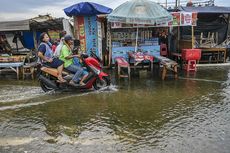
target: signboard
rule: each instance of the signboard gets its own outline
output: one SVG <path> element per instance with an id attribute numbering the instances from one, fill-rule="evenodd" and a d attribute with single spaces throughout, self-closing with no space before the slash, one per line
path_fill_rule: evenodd
<path id="1" fill-rule="evenodd" d="M 190 13 L 186 12 L 182 12 L 181 15 L 181 26 L 191 26 L 192 24 L 192 13 L 188 12 Z"/>
<path id="2" fill-rule="evenodd" d="M 111 27 L 112 29 L 119 28 L 125 28 L 142 27 L 164 27 L 181 26 L 196 26 L 197 18 L 197 14 L 196 12 L 190 13 L 192 12 L 171 12 L 171 14 L 173 17 L 173 21 L 168 22 L 164 22 L 152 24 L 126 24 L 117 22 L 113 22 L 111 23 Z"/>
<path id="3" fill-rule="evenodd" d="M 111 28 L 114 29 L 118 28 L 122 28 L 122 23 L 118 22 L 112 22 L 111 24 Z"/>
<path id="4" fill-rule="evenodd" d="M 86 42 L 87 55 L 88 53 L 89 55 L 91 51 L 92 51 L 98 55 L 97 35 L 98 35 L 97 28 L 97 21 L 96 16 L 85 16 L 84 19 L 85 25 L 85 29 L 86 39 L 87 37 Z"/>
<path id="5" fill-rule="evenodd" d="M 180 24 L 180 17 L 181 19 L 180 14 L 179 12 L 172 12 L 171 15 L 173 16 L 173 20 L 170 24 L 169 22 L 169 26 L 179 26 Z"/>
<path id="6" fill-rule="evenodd" d="M 79 34 L 80 46 L 80 50 L 85 52 L 86 50 L 86 39 L 85 32 L 84 17 L 82 16 L 78 16 L 77 18 L 78 24 L 77 25 L 79 30 Z"/>
<path id="7" fill-rule="evenodd" d="M 60 31 L 58 29 L 57 31 L 53 30 L 48 30 L 48 33 L 50 37 L 52 40 L 56 40 L 59 39 L 59 35 Z"/>
<path id="8" fill-rule="evenodd" d="M 102 30 L 101 23 L 99 22 L 97 22 L 98 36 L 98 54 L 101 59 L 103 59 L 102 56 Z"/>

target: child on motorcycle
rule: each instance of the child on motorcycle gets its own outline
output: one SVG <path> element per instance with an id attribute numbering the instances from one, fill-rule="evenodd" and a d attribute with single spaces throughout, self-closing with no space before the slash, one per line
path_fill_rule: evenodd
<path id="1" fill-rule="evenodd" d="M 73 54 L 77 56 L 78 57 L 74 57 L 73 60 L 74 65 L 76 65 L 83 68 L 83 76 L 86 75 L 88 75 L 88 73 L 87 69 L 82 66 L 82 61 L 79 54 L 79 46 L 73 49 Z"/>
<path id="2" fill-rule="evenodd" d="M 59 59 L 61 59 L 64 63 L 64 67 L 68 70 L 74 73 L 75 73 L 73 78 L 72 79 L 69 83 L 74 86 L 75 86 L 78 81 L 80 85 L 85 85 L 84 81 L 86 78 L 88 74 L 83 73 L 83 68 L 80 66 L 75 65 L 73 61 L 73 58 L 78 57 L 78 55 L 73 55 L 72 50 L 70 46 L 73 45 L 73 40 L 71 36 L 70 35 L 66 35 L 64 38 L 64 44 L 61 50 L 61 53 Z M 83 75 L 82 79 L 80 79 L 82 75 Z"/>

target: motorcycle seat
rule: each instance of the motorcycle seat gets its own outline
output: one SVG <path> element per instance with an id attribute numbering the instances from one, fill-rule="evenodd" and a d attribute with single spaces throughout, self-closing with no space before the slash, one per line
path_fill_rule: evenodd
<path id="1" fill-rule="evenodd" d="M 64 72 L 74 74 L 74 72 L 70 71 L 65 68 L 63 70 Z"/>

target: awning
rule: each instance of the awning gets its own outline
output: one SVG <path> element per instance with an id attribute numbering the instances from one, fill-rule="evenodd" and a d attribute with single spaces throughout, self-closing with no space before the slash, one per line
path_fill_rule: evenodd
<path id="1" fill-rule="evenodd" d="M 0 31 L 17 31 L 30 30 L 29 21 L 30 20 L 23 20 L 19 21 L 14 21 L 0 22 Z"/>
<path id="2" fill-rule="evenodd" d="M 204 7 L 180 7 L 179 9 L 180 11 L 191 12 L 197 12 L 199 14 L 204 13 L 208 13 L 223 14 L 229 14 L 230 12 L 230 7 L 226 7 L 212 6 L 206 6 Z"/>
<path id="3" fill-rule="evenodd" d="M 29 22 L 30 20 L 30 25 L 31 29 L 44 29 L 59 30 L 63 30 L 63 19 L 65 18 L 57 18 L 55 19 L 48 19 L 44 20 L 30 19 Z"/>

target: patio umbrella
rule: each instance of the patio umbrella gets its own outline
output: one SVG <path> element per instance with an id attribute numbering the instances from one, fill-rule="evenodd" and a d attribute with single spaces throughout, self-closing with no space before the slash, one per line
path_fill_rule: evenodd
<path id="1" fill-rule="evenodd" d="M 129 24 L 137 24 L 156 25 L 169 22 L 170 21 L 172 21 L 172 17 L 170 13 L 160 5 L 152 1 L 148 0 L 131 0 L 122 4 L 115 9 L 112 13 L 108 15 L 108 21 L 111 22 L 117 22 Z M 137 48 L 138 31 L 138 27 L 137 30 L 136 41 L 135 52 Z"/>
<path id="2" fill-rule="evenodd" d="M 64 9 L 65 14 L 70 17 L 73 16 L 86 16 L 102 14 L 108 14 L 112 12 L 112 9 L 96 3 L 90 2 L 80 2 L 82 3 L 78 3 Z"/>

